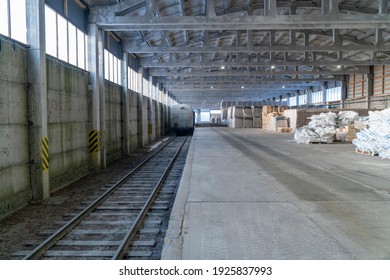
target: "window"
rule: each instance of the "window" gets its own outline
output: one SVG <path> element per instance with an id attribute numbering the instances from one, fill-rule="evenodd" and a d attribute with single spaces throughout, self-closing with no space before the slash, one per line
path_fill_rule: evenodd
<path id="1" fill-rule="evenodd" d="M 11 1 L 10 2 L 10 8 L 11 30 L 11 37 L 21 42 L 25 43 L 27 42 L 26 37 L 27 33 L 26 26 L 26 4 L 25 0 L 13 0 Z"/>
<path id="2" fill-rule="evenodd" d="M 6 36 L 10 37 L 23 43 L 27 42 L 26 14 L 26 0 L 0 0 L 0 33 Z"/>
<path id="3" fill-rule="evenodd" d="M 297 100 L 296 96 L 293 96 L 288 98 L 288 102 L 289 106 L 297 106 L 297 104 L 296 100 Z"/>
<path id="4" fill-rule="evenodd" d="M 8 0 L 0 0 L 0 33 L 4 35 L 9 36 L 8 16 Z"/>
<path id="5" fill-rule="evenodd" d="M 323 103 L 323 91 L 318 91 L 316 92 L 312 92 L 312 104 L 316 104 Z"/>
<path id="6" fill-rule="evenodd" d="M 297 105 L 303 105 L 307 104 L 307 94 L 303 94 L 305 95 L 299 95 L 298 102 L 300 103 Z"/>
<path id="7" fill-rule="evenodd" d="M 201 122 L 210 122 L 210 111 L 201 111 Z"/>
<path id="8" fill-rule="evenodd" d="M 58 16 L 58 23 L 57 27 L 58 37 L 58 58 L 64 61 L 68 62 L 68 47 L 67 28 L 67 23 L 66 19 L 60 16 Z"/>
<path id="9" fill-rule="evenodd" d="M 109 63 L 109 53 L 105 48 L 104 53 L 104 76 L 106 80 L 110 80 L 109 71 L 110 70 Z"/>
<path id="10" fill-rule="evenodd" d="M 138 76 L 139 74 L 134 70 L 130 67 L 128 67 L 128 76 L 129 74 L 128 81 L 128 88 L 133 91 L 136 92 L 138 92 Z"/>
<path id="11" fill-rule="evenodd" d="M 86 39 L 87 35 L 75 26 L 48 6 L 46 4 L 45 9 L 46 51 L 46 53 L 85 70 L 87 69 L 87 58 Z"/>
<path id="12" fill-rule="evenodd" d="M 82 68 L 83 69 L 87 69 L 86 64 L 86 44 L 85 42 L 86 38 L 86 34 L 85 34 L 81 31 L 78 28 L 77 30 L 77 50 L 78 60 L 77 58 L 78 67 Z"/>
<path id="13" fill-rule="evenodd" d="M 57 55 L 57 27 L 56 29 L 57 23 L 57 17 L 55 12 L 46 5 L 45 8 L 45 21 L 51 23 L 49 24 L 45 24 L 46 42 L 46 53 L 56 57 Z"/>
<path id="14" fill-rule="evenodd" d="M 336 88 L 331 88 L 326 90 L 326 100 L 327 102 L 340 101 L 341 99 L 341 87 L 334 87 Z"/>
<path id="15" fill-rule="evenodd" d="M 77 34 L 76 27 L 70 23 L 68 23 L 68 35 L 69 41 L 68 56 L 69 60 L 68 60 L 70 64 L 78 66 L 77 65 Z"/>
<path id="16" fill-rule="evenodd" d="M 149 83 L 147 79 L 143 78 L 143 95 L 145 96 L 149 96 L 149 92 L 148 91 L 149 87 Z"/>
<path id="17" fill-rule="evenodd" d="M 112 53 L 105 49 L 104 52 L 104 75 L 105 79 L 117 84 L 121 84 L 121 71 L 120 66 L 121 68 L 121 63 L 119 59 L 112 54 Z"/>

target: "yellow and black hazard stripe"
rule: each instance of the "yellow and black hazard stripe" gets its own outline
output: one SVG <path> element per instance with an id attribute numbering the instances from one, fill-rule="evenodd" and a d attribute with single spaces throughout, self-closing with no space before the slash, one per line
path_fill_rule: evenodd
<path id="1" fill-rule="evenodd" d="M 100 148 L 100 134 L 98 130 L 94 130 L 89 133 L 89 152 L 91 153 L 95 152 L 99 152 Z"/>
<path id="2" fill-rule="evenodd" d="M 42 167 L 44 171 L 47 171 L 49 168 L 49 148 L 48 139 L 47 137 L 43 137 L 42 140 Z"/>
<path id="3" fill-rule="evenodd" d="M 150 122 L 148 125 L 148 134 L 151 135 L 153 130 L 153 126 Z"/>

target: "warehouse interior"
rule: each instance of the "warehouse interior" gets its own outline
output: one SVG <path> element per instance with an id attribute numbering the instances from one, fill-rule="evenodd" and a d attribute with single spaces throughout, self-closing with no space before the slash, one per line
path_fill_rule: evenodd
<path id="1" fill-rule="evenodd" d="M 352 177 L 339 173 L 336 181 L 331 181 L 333 200 L 337 200 L 337 184 L 344 185 L 343 200 L 365 201 L 364 196 L 354 197 L 353 182 L 361 189 L 368 185 L 370 205 L 366 208 L 374 207 L 376 199 L 381 202 L 378 212 L 383 214 L 379 225 L 371 225 L 381 229 L 381 236 L 371 233 L 367 235 L 381 242 L 370 244 L 381 252 L 363 253 L 365 247 L 346 253 L 333 241 L 316 231 L 320 240 L 339 253 L 333 254 L 323 247 L 314 255 L 299 255 L 293 246 L 286 252 L 264 254 L 248 251 L 237 256 L 226 248 L 222 253 L 216 248 L 204 253 L 195 250 L 203 240 L 184 241 L 182 234 L 174 230 L 168 232 L 166 258 L 323 258 L 390 258 L 390 248 L 388 244 L 390 229 L 385 225 L 390 191 L 388 184 L 389 156 L 378 157 L 351 144 L 357 133 L 348 124 L 337 131 L 341 144 L 313 146 L 317 143 L 329 142 L 329 138 L 302 141 L 313 145 L 292 144 L 295 131 L 308 125 L 313 115 L 352 111 L 364 118 L 371 112 L 390 108 L 390 1 L 386 0 L 291 0 L 198 0 L 0 0 L 0 220 L 30 205 L 44 202 L 59 190 L 88 175 L 102 173 L 115 161 L 159 140 L 170 133 L 170 108 L 177 104 L 187 104 L 193 108 L 197 123 L 203 123 L 202 114 L 207 114 L 206 122 L 217 123 L 221 126 L 196 127 L 191 152 L 199 152 L 199 157 L 191 155 L 193 170 L 186 166 L 188 186 L 197 185 L 202 189 L 219 184 L 212 177 L 204 176 L 214 183 L 196 181 L 188 172 L 202 176 L 215 167 L 218 172 L 240 172 L 229 159 L 214 151 L 219 147 L 234 146 L 223 154 L 227 155 L 234 150 L 236 157 L 257 155 L 257 149 L 280 160 L 270 163 L 271 169 L 254 159 L 252 163 L 261 166 L 261 180 L 272 181 L 269 174 L 275 175 L 281 184 L 288 184 L 288 177 L 297 185 L 302 184 L 298 177 L 287 174 L 281 169 L 294 167 L 295 172 L 341 170 L 356 162 L 357 166 Z M 292 192 L 302 200 L 325 200 L 325 189 L 311 195 L 297 187 Z M 176 205 L 179 212 L 174 218 L 182 222 L 188 213 L 188 222 L 200 223 L 188 211 L 188 205 Z M 286 155 L 302 159 L 308 163 L 287 165 Z M 218 232 L 211 233 L 206 230 L 200 235 L 217 243 Z M 208 190 L 195 194 L 194 200 L 210 199 Z M 321 154 L 328 166 L 318 165 L 313 158 Z M 270 195 L 267 199 L 280 201 L 286 198 Z M 178 257 L 176 243 L 185 244 Z M 249 178 L 247 184 L 253 184 L 258 178 Z M 319 168 L 311 171 L 309 162 Z M 298 231 L 291 223 L 286 227 Z M 211 211 L 198 209 L 204 215 Z M 366 174 L 363 179 L 354 173 Z M 345 216 L 351 215 L 345 207 Z M 364 219 L 374 219 L 372 214 Z M 348 184 L 342 181 L 348 176 Z M 352 139 L 346 141 L 353 131 Z M 248 147 L 254 148 L 252 155 Z"/>

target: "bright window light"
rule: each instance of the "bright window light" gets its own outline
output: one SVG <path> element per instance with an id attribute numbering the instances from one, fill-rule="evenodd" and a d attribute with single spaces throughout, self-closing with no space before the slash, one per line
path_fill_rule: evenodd
<path id="1" fill-rule="evenodd" d="M 77 66 L 77 35 L 76 28 L 73 24 L 69 23 L 68 22 L 69 49 L 69 63 L 73 65 Z"/>
<path id="2" fill-rule="evenodd" d="M 113 80 L 112 80 L 113 82 L 118 84 L 118 60 L 114 55 L 113 58 Z"/>
<path id="3" fill-rule="evenodd" d="M 121 68 L 121 60 L 118 59 L 118 68 L 117 66 L 118 72 L 117 70 L 118 76 L 118 84 L 122 85 L 120 84 L 122 84 L 122 80 L 121 73 L 122 75 Z"/>
<path id="4" fill-rule="evenodd" d="M 9 36 L 8 31 L 8 9 L 7 0 L 0 0 L 0 33 L 4 35 Z"/>
<path id="5" fill-rule="evenodd" d="M 68 42 L 67 37 L 68 39 L 67 32 L 67 21 L 62 17 L 58 15 L 58 58 L 67 62 L 68 62 Z"/>
<path id="6" fill-rule="evenodd" d="M 56 26 L 57 24 L 56 13 L 46 5 L 45 8 L 45 23 L 46 43 L 46 52 L 50 55 L 57 57 L 57 30 Z"/>
<path id="7" fill-rule="evenodd" d="M 26 37 L 27 33 L 26 32 L 26 4 L 25 0 L 11 0 L 10 3 L 11 25 L 11 37 L 16 40 L 21 41 L 19 42 L 25 43 L 27 42 Z"/>
<path id="8" fill-rule="evenodd" d="M 83 68 L 81 69 L 86 69 L 85 64 L 85 58 L 86 60 L 85 53 L 85 34 L 81 31 L 78 28 L 77 31 L 77 43 L 78 67 Z"/>
<path id="9" fill-rule="evenodd" d="M 109 52 L 106 50 L 104 50 L 104 76 L 106 80 L 109 80 Z"/>
<path id="10" fill-rule="evenodd" d="M 109 55 L 109 80 L 112 81 L 114 80 L 114 73 L 113 69 L 114 61 L 114 57 L 110 52 Z"/>

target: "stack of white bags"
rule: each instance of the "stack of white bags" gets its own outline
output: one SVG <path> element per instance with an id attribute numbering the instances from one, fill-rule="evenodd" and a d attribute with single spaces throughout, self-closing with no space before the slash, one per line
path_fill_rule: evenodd
<path id="1" fill-rule="evenodd" d="M 390 158 L 390 109 L 386 109 L 381 111 L 370 111 L 369 116 L 366 121 L 369 128 L 364 129 L 357 133 L 357 138 L 351 142 L 356 146 L 357 149 L 364 151 L 368 151 L 373 154 L 377 154 L 383 158 Z"/>
<path id="2" fill-rule="evenodd" d="M 336 122 L 337 114 L 330 112 L 326 113 L 322 113 L 319 115 L 314 115 L 310 117 L 311 120 L 308 125 L 304 126 L 300 128 L 296 128 L 294 134 L 294 140 L 298 143 L 302 143 L 307 144 L 315 142 L 329 143 L 333 143 L 334 137 L 336 133 Z"/>

